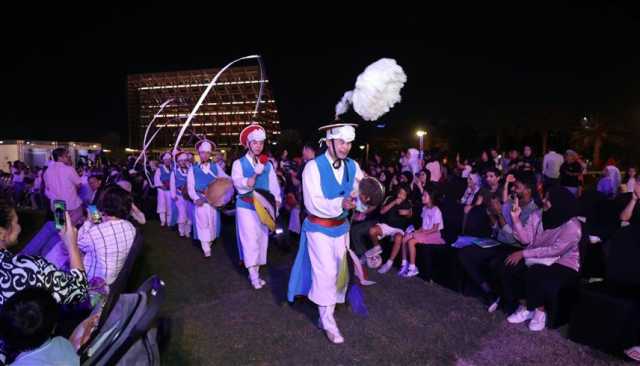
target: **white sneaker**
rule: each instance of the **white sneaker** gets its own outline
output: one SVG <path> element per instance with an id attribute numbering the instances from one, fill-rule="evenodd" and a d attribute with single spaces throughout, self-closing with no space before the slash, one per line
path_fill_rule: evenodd
<path id="1" fill-rule="evenodd" d="M 344 339 L 343 337 L 338 330 L 334 331 L 325 330 L 325 333 L 330 342 L 334 343 L 335 344 L 340 344 L 344 343 Z"/>
<path id="2" fill-rule="evenodd" d="M 392 267 L 394 262 L 388 261 L 378 269 L 378 273 L 382 274 L 387 273 Z"/>
<path id="3" fill-rule="evenodd" d="M 489 306 L 488 311 L 489 313 L 493 313 L 498 309 L 500 301 L 500 297 L 499 297 Z"/>
<path id="4" fill-rule="evenodd" d="M 418 275 L 419 273 L 419 271 L 417 267 L 409 267 L 405 273 L 403 275 L 404 278 L 414 277 Z"/>
<path id="5" fill-rule="evenodd" d="M 398 272 L 398 276 L 404 276 L 404 275 L 409 269 L 409 263 L 405 262 L 400 265 L 400 269 Z"/>
<path id="6" fill-rule="evenodd" d="M 264 279 L 259 278 L 258 280 L 262 286 L 265 286 L 266 285 L 266 281 L 262 280 Z"/>
<path id="7" fill-rule="evenodd" d="M 545 329 L 546 321 L 546 313 L 543 311 L 535 310 L 532 319 L 529 324 L 529 329 L 532 331 L 541 331 Z"/>
<path id="8" fill-rule="evenodd" d="M 507 321 L 512 324 L 519 324 L 531 319 L 533 317 L 533 313 L 532 311 L 528 311 L 523 305 L 520 305 L 518 309 L 512 314 L 507 318 Z"/>
<path id="9" fill-rule="evenodd" d="M 258 279 L 256 280 L 252 280 L 251 283 L 254 288 L 255 289 L 257 290 L 262 288 L 265 285 L 260 281 L 262 280 Z"/>

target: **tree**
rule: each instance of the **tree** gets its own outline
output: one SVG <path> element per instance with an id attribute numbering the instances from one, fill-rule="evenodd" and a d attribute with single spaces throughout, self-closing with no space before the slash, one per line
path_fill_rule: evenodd
<path id="1" fill-rule="evenodd" d="M 595 114 L 592 118 L 585 117 L 582 119 L 579 127 L 573 131 L 571 142 L 579 145 L 585 148 L 593 147 L 593 165 L 597 168 L 601 167 L 601 153 L 604 142 L 607 142 L 613 145 L 624 146 L 624 137 L 627 132 L 626 129 L 622 128 L 607 121 L 598 114 Z"/>

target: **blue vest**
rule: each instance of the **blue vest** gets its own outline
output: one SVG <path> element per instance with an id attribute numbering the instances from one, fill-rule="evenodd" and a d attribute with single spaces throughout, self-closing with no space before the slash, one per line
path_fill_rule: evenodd
<path id="1" fill-rule="evenodd" d="M 262 189 L 269 191 L 269 175 L 272 168 L 271 164 L 267 163 L 262 174 L 258 175 L 256 178 L 256 182 L 254 188 Z M 239 159 L 242 169 L 243 177 L 248 178 L 252 177 L 255 173 L 254 169 L 246 155 Z M 251 204 L 240 199 L 240 197 L 252 197 L 252 192 L 246 193 L 248 194 L 238 195 L 235 206 L 248 209 L 255 210 L 255 207 Z"/>
<path id="2" fill-rule="evenodd" d="M 170 181 L 171 171 L 171 167 L 170 169 L 166 169 L 166 168 L 163 164 L 160 168 L 159 166 L 160 172 L 160 178 L 161 182 L 168 182 Z"/>
<path id="3" fill-rule="evenodd" d="M 288 301 L 293 302 L 296 296 L 301 295 L 307 296 L 312 284 L 312 278 L 311 263 L 308 251 L 308 247 L 307 232 L 319 232 L 327 236 L 335 238 L 347 234 L 350 228 L 349 220 L 345 220 L 342 225 L 335 227 L 326 227 L 312 223 L 307 219 L 305 219 L 300 236 L 300 242 L 298 252 L 291 271 L 288 286 Z M 315 160 L 319 170 L 321 179 L 321 188 L 324 196 L 328 199 L 334 199 L 340 197 L 346 197 L 350 195 L 352 190 L 355 179 L 356 166 L 354 161 L 348 158 L 342 163 L 346 163 L 346 167 L 341 184 L 337 181 L 333 172 L 333 167 L 327 158 L 324 154 L 317 157 Z M 347 216 L 345 211 L 341 217 Z"/>
<path id="4" fill-rule="evenodd" d="M 192 166 L 193 172 L 194 173 L 195 187 L 196 192 L 203 193 L 211 182 L 217 178 L 218 173 L 218 169 L 217 164 L 211 162 L 209 165 L 210 169 L 213 175 L 207 174 L 201 169 L 200 164 L 196 164 Z"/>
<path id="5" fill-rule="evenodd" d="M 176 189 L 181 189 L 186 185 L 187 181 L 187 174 L 183 174 L 177 166 L 174 170 L 174 177 Z"/>
<path id="6" fill-rule="evenodd" d="M 321 187 L 324 197 L 328 199 L 334 199 L 340 197 L 349 197 L 352 191 L 355 179 L 356 165 L 354 161 L 348 158 L 344 161 L 346 168 L 344 172 L 342 182 L 338 182 L 333 172 L 334 169 L 324 153 L 315 159 L 320 175 L 321 181 Z"/>

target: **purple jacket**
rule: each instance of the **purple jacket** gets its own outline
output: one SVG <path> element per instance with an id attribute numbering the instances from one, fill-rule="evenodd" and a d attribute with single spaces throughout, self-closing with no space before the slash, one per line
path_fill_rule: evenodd
<path id="1" fill-rule="evenodd" d="M 524 258 L 548 258 L 559 257 L 556 263 L 563 265 L 579 272 L 580 263 L 579 256 L 579 243 L 581 236 L 581 226 L 578 220 L 574 218 L 557 228 L 543 231 L 541 219 L 541 212 L 537 211 L 530 216 L 525 227 L 520 223 L 514 225 L 514 237 L 527 248 L 523 252 Z"/>

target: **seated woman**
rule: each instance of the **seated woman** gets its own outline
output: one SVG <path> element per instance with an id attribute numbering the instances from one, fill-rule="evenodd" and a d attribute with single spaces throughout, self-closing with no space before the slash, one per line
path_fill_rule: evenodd
<path id="1" fill-rule="evenodd" d="M 69 255 L 71 272 L 62 271 L 41 256 L 13 255 L 8 249 L 15 245 L 21 229 L 11 196 L 6 192 L 0 192 L 0 265 L 3 269 L 4 276 L 3 285 L 0 289 L 0 305 L 4 305 L 13 295 L 22 290 L 33 287 L 46 289 L 58 303 L 67 304 L 75 304 L 83 302 L 87 296 L 87 280 L 82 259 L 77 243 L 77 231 L 71 222 L 71 218 L 66 213 L 66 224 L 60 233 Z M 0 361 L 4 361 L 6 354 L 1 340 L 0 343 Z"/>
<path id="2" fill-rule="evenodd" d="M 132 209 L 132 200 L 130 194 L 119 186 L 108 186 L 99 198 L 97 207 L 102 217 L 101 222 L 97 224 L 87 220 L 80 229 L 78 235 L 78 246 L 84 254 L 84 263 L 89 279 L 102 278 L 108 286 L 114 282 L 125 262 L 135 237 L 136 229 L 127 219 Z"/>
<path id="3" fill-rule="evenodd" d="M 507 319 L 509 323 L 516 324 L 530 320 L 529 329 L 533 331 L 543 330 L 546 324 L 545 301 L 548 295 L 557 294 L 559 289 L 576 283 L 580 277 L 578 272 L 580 263 L 578 243 L 581 237 L 581 226 L 576 217 L 577 211 L 577 202 L 575 196 L 563 187 L 554 187 L 549 190 L 544 199 L 542 213 L 536 212 L 530 215 L 528 222 L 524 226 L 520 218 L 522 210 L 518 205 L 514 205 L 511 214 L 514 236 L 526 249 L 514 252 L 505 261 L 506 266 L 503 276 L 503 287 L 505 304 L 509 310 L 515 308 L 519 301 L 519 307 Z"/>
<path id="4" fill-rule="evenodd" d="M 78 234 L 78 247 L 84 256 L 83 260 L 89 281 L 104 283 L 108 286 L 115 281 L 125 262 L 135 237 L 136 229 L 127 219 L 132 209 L 132 200 L 130 194 L 120 186 L 115 184 L 106 187 L 98 199 L 97 208 L 101 215 L 100 222 L 94 222 L 90 217 L 80 228 Z M 47 256 L 62 266 L 65 262 L 65 250 L 59 246 L 52 249 Z"/>
<path id="5" fill-rule="evenodd" d="M 606 198 L 611 199 L 615 198 L 615 197 L 618 192 L 619 187 L 616 183 L 615 178 L 615 172 L 612 166 L 607 166 L 602 172 L 602 176 L 597 184 L 597 191 L 603 194 Z"/>

